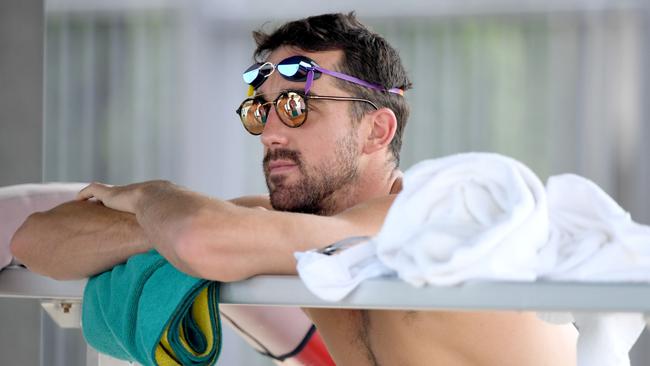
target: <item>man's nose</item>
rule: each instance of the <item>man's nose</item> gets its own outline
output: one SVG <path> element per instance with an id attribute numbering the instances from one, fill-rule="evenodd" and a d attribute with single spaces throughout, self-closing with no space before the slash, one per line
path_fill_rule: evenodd
<path id="1" fill-rule="evenodd" d="M 287 134 L 289 127 L 285 126 L 280 119 L 274 107 L 271 107 L 268 113 L 266 122 L 263 131 L 261 135 L 261 140 L 264 146 L 268 148 L 273 147 L 283 146 L 287 145 L 288 141 Z"/>

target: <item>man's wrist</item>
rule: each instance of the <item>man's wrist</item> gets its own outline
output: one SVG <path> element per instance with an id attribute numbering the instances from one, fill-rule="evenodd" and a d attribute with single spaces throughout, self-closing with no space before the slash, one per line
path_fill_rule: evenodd
<path id="1" fill-rule="evenodd" d="M 154 203 L 159 202 L 165 197 L 168 192 L 175 188 L 174 184 L 168 181 L 162 180 L 155 180 L 142 185 L 135 193 L 133 212 L 137 217 L 141 217 L 146 214 L 146 211 L 150 208 L 154 206 Z"/>

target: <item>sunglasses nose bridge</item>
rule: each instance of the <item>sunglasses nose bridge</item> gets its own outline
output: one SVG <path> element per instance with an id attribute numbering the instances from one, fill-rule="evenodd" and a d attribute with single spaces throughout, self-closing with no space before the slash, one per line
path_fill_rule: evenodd
<path id="1" fill-rule="evenodd" d="M 268 145 L 286 144 L 287 140 L 287 135 L 286 124 L 281 115 L 282 111 L 280 110 L 277 101 L 271 101 L 264 103 L 268 109 L 266 116 L 266 120 L 261 135 L 263 144 Z"/>
<path id="2" fill-rule="evenodd" d="M 260 66 L 259 69 L 262 74 L 266 78 L 270 77 L 275 71 L 277 67 L 277 66 L 270 62 L 266 62 Z"/>

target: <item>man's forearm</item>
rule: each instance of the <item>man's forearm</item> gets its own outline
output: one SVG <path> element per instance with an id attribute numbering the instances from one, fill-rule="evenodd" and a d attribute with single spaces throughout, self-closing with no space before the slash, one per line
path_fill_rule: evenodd
<path id="1" fill-rule="evenodd" d="M 181 188 L 167 182 L 150 182 L 131 189 L 113 200 L 124 207 L 133 207 L 137 220 L 158 251 L 180 270 L 193 276 L 227 282 L 240 280 L 258 274 L 292 274 L 296 272 L 293 252 L 322 247 L 350 236 L 373 235 L 379 230 L 394 196 L 381 197 L 332 217 L 294 213 L 250 209 L 233 203 L 207 197 Z M 133 196 L 135 204 L 129 205 L 123 196 Z"/>
<path id="2" fill-rule="evenodd" d="M 380 228 L 395 195 L 380 196 L 330 217 L 315 215 L 253 209 L 239 205 L 269 207 L 268 197 L 263 199 L 224 201 L 212 198 L 184 189 L 166 181 L 150 181 L 123 186 L 109 186 L 99 183 L 94 183 L 83 189 L 77 196 L 82 199 L 97 199 L 105 205 L 114 209 L 134 214 L 145 235 L 159 252 L 178 269 L 193 276 L 227 282 L 240 280 L 258 274 L 295 274 L 294 252 L 318 248 L 350 236 L 374 235 Z"/>
<path id="3" fill-rule="evenodd" d="M 72 201 L 45 212 L 31 215 L 14 235 L 11 245 L 13 255 L 30 269 L 35 272 L 58 279 L 75 279 L 87 277 L 107 270 L 124 261 L 133 255 L 147 251 L 151 246 L 142 230 L 135 219 L 134 215 L 110 209 L 96 202 L 86 201 Z"/>

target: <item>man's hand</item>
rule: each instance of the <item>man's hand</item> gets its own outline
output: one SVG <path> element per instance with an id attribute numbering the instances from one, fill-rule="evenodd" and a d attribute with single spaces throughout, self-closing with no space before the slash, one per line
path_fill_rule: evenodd
<path id="1" fill-rule="evenodd" d="M 97 274 L 125 261 L 131 256 L 154 248 L 153 244 L 159 242 L 147 236 L 134 215 L 127 213 L 135 207 L 135 202 L 141 202 L 143 207 L 151 204 L 136 198 L 142 192 L 142 198 L 149 198 L 151 202 L 169 201 L 168 193 L 188 192 L 170 183 L 157 181 L 121 187 L 113 187 L 100 184 L 93 184 L 83 189 L 78 200 L 65 203 L 45 212 L 34 213 L 28 218 L 14 235 L 11 242 L 12 253 L 17 259 L 34 271 L 60 280 L 79 279 Z M 233 199 L 231 203 L 246 207 L 260 207 L 270 208 L 269 196 L 249 196 Z M 193 212 L 185 208 L 184 199 L 172 203 L 174 211 Z M 96 201 L 86 199 L 91 197 L 100 198 Z M 102 205 L 99 201 L 107 201 L 107 206 Z"/>
<path id="2" fill-rule="evenodd" d="M 192 195 L 186 196 L 184 191 L 169 182 L 157 180 L 138 183 L 122 186 L 111 186 L 99 183 L 93 183 L 81 190 L 77 197 L 78 202 L 94 199 L 108 208 L 128 214 L 134 214 L 137 223 L 142 229 L 146 237 L 151 240 L 153 247 L 171 263 L 180 269 L 192 274 L 191 269 L 184 265 L 184 261 L 179 257 L 179 251 L 183 251 L 183 246 L 177 244 L 177 239 L 185 230 L 185 222 L 195 214 L 197 205 L 191 200 Z"/>
<path id="3" fill-rule="evenodd" d="M 112 186 L 96 182 L 92 183 L 80 191 L 77 196 L 77 200 L 87 200 L 93 198 L 99 201 L 107 207 L 124 212 L 135 214 L 141 200 L 145 194 L 154 194 L 172 186 L 170 182 L 159 180 L 150 181 L 122 186 Z"/>

